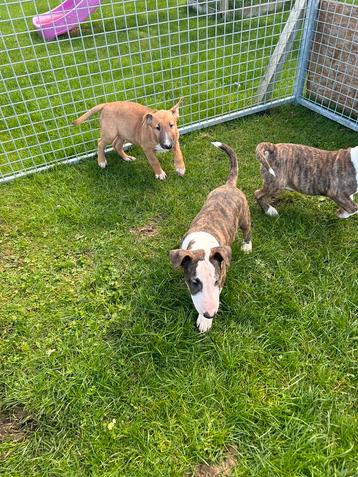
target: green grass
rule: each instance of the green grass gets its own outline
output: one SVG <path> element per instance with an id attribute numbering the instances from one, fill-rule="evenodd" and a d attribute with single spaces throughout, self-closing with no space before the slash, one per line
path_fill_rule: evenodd
<path id="1" fill-rule="evenodd" d="M 5 416 L 20 408 L 33 422 L 22 441 L 14 442 L 10 439 L 0 444 L 1 476 L 66 476 L 135 477 L 182 476 L 201 462 L 218 462 L 227 445 L 234 444 L 238 450 L 238 462 L 233 477 L 354 477 L 357 467 L 355 447 L 357 443 L 355 356 L 357 332 L 357 217 L 344 221 L 335 218 L 335 206 L 331 201 L 284 192 L 277 206 L 281 214 L 277 220 L 265 216 L 253 201 L 253 192 L 261 183 L 254 151 L 258 141 L 298 142 L 329 149 L 352 146 L 357 138 L 353 132 L 302 108 L 292 106 L 274 110 L 270 115 L 249 117 L 182 137 L 182 148 L 188 168 L 185 178 L 176 177 L 169 155 L 160 159 L 169 176 L 165 183 L 156 181 L 140 149 L 133 150 L 139 160 L 129 164 L 112 157 L 106 170 L 99 170 L 94 159 L 71 167 L 64 166 L 1 186 L 0 215 L 1 414 Z M 233 248 L 233 259 L 223 293 L 221 309 L 209 334 L 200 336 L 193 326 L 196 314 L 180 273 L 172 271 L 167 252 L 176 246 L 210 190 L 224 182 L 229 171 L 226 157 L 209 144 L 209 140 L 224 140 L 237 150 L 240 163 L 239 185 L 249 198 L 253 221 L 253 253 L 247 257 L 240 252 L 240 236 Z M 131 229 L 151 224 L 159 230 L 156 236 L 136 236 Z"/>
<path id="2" fill-rule="evenodd" d="M 72 120 L 97 103 L 126 99 L 140 102 L 158 108 L 171 107 L 180 96 L 186 97 L 181 112 L 183 126 L 250 107 L 256 104 L 256 91 L 289 14 L 282 6 L 277 13 L 250 19 L 239 19 L 225 23 L 213 16 L 198 15 L 187 8 L 185 0 L 179 2 L 158 0 L 115 2 L 103 1 L 101 7 L 91 16 L 91 20 L 83 23 L 77 36 L 65 36 L 56 41 L 45 42 L 37 35 L 32 25 L 32 17 L 38 12 L 44 12 L 58 4 L 58 0 L 42 0 L 35 2 L 25 2 L 5 8 L 1 15 L 2 34 L 0 44 L 2 49 L 0 93 L 4 99 L 2 114 L 6 121 L 0 137 L 11 164 L 0 158 L 0 176 L 46 163 L 56 162 L 95 150 L 98 131 L 98 117 L 78 128 L 71 127 Z M 273 99 L 291 97 L 295 78 L 300 34 L 298 34 L 284 68 L 277 78 Z"/>

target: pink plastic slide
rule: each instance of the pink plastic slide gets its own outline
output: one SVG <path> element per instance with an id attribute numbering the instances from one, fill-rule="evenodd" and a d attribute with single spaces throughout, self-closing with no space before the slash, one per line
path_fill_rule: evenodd
<path id="1" fill-rule="evenodd" d="M 51 40 L 58 36 L 75 28 L 95 11 L 100 4 L 102 0 L 65 0 L 64 2 L 55 8 L 43 14 L 33 17 L 33 23 L 34 25 L 45 40 Z"/>

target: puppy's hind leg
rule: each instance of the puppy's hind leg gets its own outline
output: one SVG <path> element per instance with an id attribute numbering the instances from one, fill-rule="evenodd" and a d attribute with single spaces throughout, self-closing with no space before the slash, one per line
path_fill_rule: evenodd
<path id="1" fill-rule="evenodd" d="M 112 144 L 113 148 L 114 148 L 121 159 L 125 161 L 132 161 L 136 160 L 136 158 L 132 156 L 127 155 L 123 149 L 124 140 L 118 136 L 117 135 Z"/>
<path id="2" fill-rule="evenodd" d="M 107 166 L 107 161 L 105 157 L 105 148 L 107 143 L 106 142 L 103 138 L 100 138 L 98 141 L 98 151 L 97 162 L 99 167 L 103 169 L 104 168 Z"/>
<path id="3" fill-rule="evenodd" d="M 251 231 L 251 221 L 249 213 L 244 217 L 242 218 L 239 224 L 241 231 L 242 229 L 243 237 L 243 243 L 241 247 L 241 250 L 245 253 L 250 253 L 252 252 Z"/>
<path id="4" fill-rule="evenodd" d="M 349 217 L 358 213 L 358 206 L 350 197 L 342 196 L 336 196 L 330 198 L 337 203 L 340 207 L 337 211 L 337 216 L 342 219 L 348 218 Z"/>
<path id="5" fill-rule="evenodd" d="M 255 197 L 258 203 L 265 213 L 270 216 L 278 216 L 279 214 L 277 210 L 277 209 L 270 205 L 269 201 L 278 191 L 278 189 L 272 189 L 267 188 L 266 184 L 264 184 L 263 188 L 255 191 Z"/>

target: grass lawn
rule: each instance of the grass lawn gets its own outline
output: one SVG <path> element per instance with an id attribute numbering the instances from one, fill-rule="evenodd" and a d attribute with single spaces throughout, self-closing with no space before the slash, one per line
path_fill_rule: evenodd
<path id="1" fill-rule="evenodd" d="M 236 463 L 231 475 L 238 477 L 353 477 L 357 472 L 356 450 L 357 441 L 355 355 L 357 332 L 357 216 L 343 222 L 335 217 L 336 206 L 331 201 L 284 192 L 278 203 L 280 218 L 265 217 L 253 200 L 253 192 L 261 183 L 254 151 L 259 141 L 298 142 L 329 149 L 357 145 L 357 134 L 302 108 L 291 106 L 273 110 L 270 115 L 251 116 L 182 137 L 182 149 L 188 166 L 185 178 L 176 177 L 170 155 L 162 156 L 161 162 L 169 177 L 165 183 L 156 181 L 140 149 L 133 149 L 138 161 L 126 164 L 111 156 L 107 170 L 99 170 L 94 159 L 68 168 L 64 166 L 1 186 L 0 221 L 0 309 L 1 353 L 0 474 L 9 477 L 22 476 L 181 477 L 193 471 L 198 463 L 220 463 L 228 445 L 236 447 Z M 201 335 L 194 329 L 195 312 L 180 273 L 172 271 L 167 251 L 177 247 L 192 218 L 199 210 L 208 192 L 225 181 L 229 170 L 226 156 L 209 144 L 210 139 L 227 142 L 237 150 L 240 162 L 239 185 L 249 198 L 253 221 L 253 253 L 247 257 L 240 252 L 241 236 L 235 246 L 219 313 L 209 334 Z"/>

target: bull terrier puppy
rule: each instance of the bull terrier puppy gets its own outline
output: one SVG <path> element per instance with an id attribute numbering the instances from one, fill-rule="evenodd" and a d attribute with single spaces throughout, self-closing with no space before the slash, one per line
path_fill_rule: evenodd
<path id="1" fill-rule="evenodd" d="M 270 200 L 281 190 L 285 189 L 311 195 L 320 195 L 327 196 L 339 205 L 337 212 L 338 218 L 346 218 L 358 213 L 358 207 L 353 200 L 353 196 L 358 190 L 358 147 L 330 151 L 322 150 L 308 146 L 292 144 L 274 144 L 266 142 L 258 145 L 256 149 L 256 155 L 261 164 L 260 171 L 263 181 L 263 187 L 255 192 L 255 196 L 258 203 L 267 215 L 278 216 L 278 211 L 270 204 Z"/>
<path id="2" fill-rule="evenodd" d="M 231 245 L 237 235 L 238 226 L 242 230 L 244 239 L 242 249 L 246 254 L 252 251 L 251 234 L 251 223 L 249 207 L 245 195 L 236 187 L 238 172 L 237 158 L 235 153 L 228 145 L 217 142 L 211 143 L 225 152 L 229 157 L 231 165 L 230 173 L 226 184 L 215 189 L 209 194 L 206 201 L 199 214 L 195 217 L 183 239 L 180 249 L 172 250 L 169 256 L 175 269 L 181 266 L 184 272 L 184 277 L 190 292 L 193 303 L 199 314 L 196 324 L 200 332 L 206 332 L 211 328 L 213 319 L 219 309 L 219 299 L 226 277 L 226 272 L 231 260 Z"/>
<path id="3" fill-rule="evenodd" d="M 73 124 L 78 125 L 94 114 L 100 112 L 100 138 L 98 142 L 98 156 L 97 160 L 99 167 L 105 168 L 107 164 L 105 156 L 105 145 L 112 145 L 122 160 L 132 162 L 135 158 L 124 153 L 123 146 L 126 141 L 141 146 L 154 172 L 156 178 L 160 180 L 166 180 L 166 174 L 162 169 L 154 151 L 158 150 L 162 152 L 173 151 L 176 171 L 182 177 L 185 172 L 185 165 L 179 143 L 179 132 L 177 128 L 177 120 L 179 116 L 179 106 L 183 98 L 169 110 L 163 110 L 155 111 L 138 103 L 123 101 L 99 104 L 75 120 Z"/>

